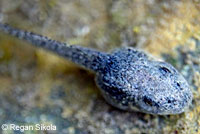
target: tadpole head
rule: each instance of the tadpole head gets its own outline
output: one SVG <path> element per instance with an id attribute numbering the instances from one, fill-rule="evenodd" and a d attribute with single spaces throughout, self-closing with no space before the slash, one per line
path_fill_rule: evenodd
<path id="1" fill-rule="evenodd" d="M 192 99 L 192 93 L 187 82 L 181 74 L 171 65 L 167 63 L 163 62 L 152 61 L 144 59 L 145 60 L 139 60 L 134 62 L 126 61 L 126 59 L 121 60 L 118 58 L 120 60 L 116 60 L 112 64 L 107 66 L 106 71 L 102 72 L 97 75 L 97 81 L 96 79 L 97 84 L 100 88 L 106 100 L 111 104 L 121 109 L 138 111 L 153 114 L 165 115 L 172 114 L 178 114 L 184 112 L 188 107 L 191 103 Z"/>
<path id="2" fill-rule="evenodd" d="M 163 115 L 168 114 L 178 114 L 184 112 L 192 102 L 192 93 L 187 82 L 183 76 L 171 65 L 165 62 L 163 62 L 151 61 L 149 68 L 150 69 L 143 69 L 143 72 L 147 77 L 143 79 L 144 82 L 140 84 L 142 89 L 141 88 L 142 93 L 139 93 L 138 98 L 138 105 L 144 112 Z"/>

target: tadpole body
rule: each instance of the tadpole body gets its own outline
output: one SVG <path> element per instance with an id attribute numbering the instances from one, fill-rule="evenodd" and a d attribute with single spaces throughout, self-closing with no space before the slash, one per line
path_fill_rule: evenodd
<path id="1" fill-rule="evenodd" d="M 94 49 L 86 48 L 76 45 L 70 45 L 53 40 L 41 35 L 13 28 L 8 25 L 0 23 L 0 29 L 1 31 L 18 38 L 26 41 L 37 47 L 43 48 L 72 61 L 80 66 L 92 71 L 96 74 L 96 82 L 102 94 L 107 101 L 107 102 L 116 107 L 124 110 L 145 112 L 146 113 L 163 115 L 174 114 L 178 114 L 184 112 L 188 107 L 191 103 L 192 99 L 192 93 L 187 82 L 181 74 L 171 65 L 165 62 L 161 62 L 154 59 L 149 58 L 149 55 L 141 51 L 128 47 L 118 49 L 110 53 L 106 53 L 95 50 Z"/>

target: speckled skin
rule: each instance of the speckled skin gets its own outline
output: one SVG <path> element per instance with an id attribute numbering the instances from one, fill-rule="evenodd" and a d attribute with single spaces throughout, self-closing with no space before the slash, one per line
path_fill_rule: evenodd
<path id="1" fill-rule="evenodd" d="M 5 32 L 16 37 L 27 41 L 35 46 L 44 48 L 49 50 L 59 55 L 64 57 L 81 66 L 96 73 L 96 82 L 102 93 L 104 97 L 108 102 L 114 106 L 124 110 L 137 111 L 153 114 L 165 115 L 172 114 L 178 114 L 184 112 L 185 110 L 190 104 L 192 100 L 192 94 L 186 81 L 183 77 L 174 67 L 167 63 L 154 60 L 150 59 L 148 55 L 141 51 L 128 47 L 119 49 L 111 53 L 105 53 L 75 45 L 71 46 L 54 40 L 49 39 L 46 37 L 29 32 L 22 31 L 0 23 L 0 29 Z"/>

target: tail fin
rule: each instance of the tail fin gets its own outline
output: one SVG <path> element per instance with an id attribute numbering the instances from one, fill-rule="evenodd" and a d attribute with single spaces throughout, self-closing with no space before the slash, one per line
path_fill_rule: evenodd
<path id="1" fill-rule="evenodd" d="M 55 40 L 50 39 L 47 37 L 37 34 L 30 32 L 24 31 L 19 29 L 13 28 L 10 26 L 9 25 L 0 23 L 0 31 L 2 31 L 8 34 L 18 38 L 26 41 L 37 47 L 40 47 L 51 51 L 57 54 L 70 60 L 75 63 L 80 65 L 88 69 L 95 70 L 93 71 L 98 71 L 101 67 L 102 69 L 102 64 L 105 64 L 105 60 L 107 59 L 108 55 L 105 53 L 94 50 L 89 48 L 85 48 L 80 46 L 74 45 L 68 45 L 64 43 L 59 42 Z"/>

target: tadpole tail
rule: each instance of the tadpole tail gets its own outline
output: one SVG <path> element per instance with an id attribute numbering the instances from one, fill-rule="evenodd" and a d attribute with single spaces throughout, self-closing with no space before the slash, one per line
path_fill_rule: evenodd
<path id="1" fill-rule="evenodd" d="M 69 44 L 59 42 L 55 40 L 50 39 L 47 37 L 37 34 L 30 32 L 25 31 L 9 26 L 10 25 L 0 23 L 0 31 L 2 31 L 8 34 L 18 38 L 22 40 L 24 40 L 30 43 L 34 46 L 46 49 L 59 55 L 66 58 L 79 65 L 81 65 L 81 66 L 94 71 L 97 71 L 101 69 L 105 61 L 108 56 L 106 53 L 100 52 L 93 49 L 83 47 L 76 45 L 67 45 Z"/>

